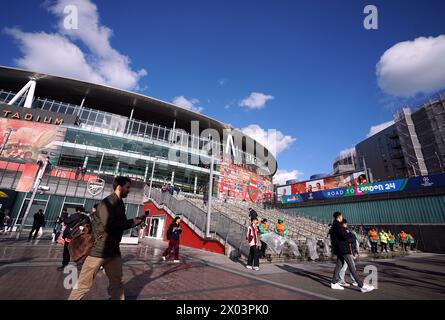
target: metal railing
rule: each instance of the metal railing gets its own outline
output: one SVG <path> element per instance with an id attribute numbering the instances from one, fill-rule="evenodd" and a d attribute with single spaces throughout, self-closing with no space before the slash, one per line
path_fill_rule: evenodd
<path id="1" fill-rule="evenodd" d="M 233 248 L 237 249 L 241 254 L 248 255 L 249 249 L 245 240 L 246 227 L 224 214 L 212 208 L 211 216 L 210 233 L 213 239 L 219 238 L 225 245 L 228 244 Z M 176 215 L 182 215 L 193 225 L 192 227 L 197 228 L 203 236 L 206 234 L 206 228 L 207 212 L 190 201 L 185 198 L 179 198 L 172 195 L 167 192 L 162 192 L 158 189 L 152 189 L 151 198 L 159 204 L 165 206 Z"/>

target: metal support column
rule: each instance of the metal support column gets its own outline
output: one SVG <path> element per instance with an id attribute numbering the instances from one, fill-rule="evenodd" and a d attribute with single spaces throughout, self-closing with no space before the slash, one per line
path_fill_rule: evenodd
<path id="1" fill-rule="evenodd" d="M 208 207 L 207 218 L 206 233 L 206 237 L 209 238 L 211 237 L 210 232 L 211 215 L 212 201 L 213 180 L 213 172 L 214 162 L 214 158 L 213 154 L 211 158 L 210 175 L 209 181 L 208 198 Z"/>
<path id="2" fill-rule="evenodd" d="M 39 169 L 36 180 L 33 187 L 33 191 L 30 199 L 20 225 L 19 230 L 17 233 L 16 238 L 18 240 L 23 230 L 24 225 L 29 214 L 32 205 L 41 182 L 44 173 L 49 162 L 49 158 L 47 158 L 40 169 Z"/>
<path id="3" fill-rule="evenodd" d="M 151 196 L 152 184 L 153 180 L 154 172 L 157 159 L 156 158 L 153 162 L 152 170 L 150 180 L 149 192 L 148 197 L 150 200 Z"/>

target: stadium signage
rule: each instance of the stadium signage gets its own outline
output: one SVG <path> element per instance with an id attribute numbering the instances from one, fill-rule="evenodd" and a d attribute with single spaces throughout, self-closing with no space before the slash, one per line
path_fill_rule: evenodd
<path id="1" fill-rule="evenodd" d="M 318 191 L 307 193 L 288 195 L 283 195 L 279 198 L 282 204 L 296 203 L 305 201 L 318 200 L 365 195 L 387 193 L 410 190 L 416 190 L 434 187 L 439 188 L 445 188 L 445 174 L 439 174 L 435 175 L 387 181 L 348 187 L 336 188 L 328 190 Z"/>
<path id="2" fill-rule="evenodd" d="M 77 124 L 77 116 L 71 115 L 61 114 L 49 111 L 38 109 L 31 109 L 20 107 L 0 104 L 0 114 L 2 118 L 34 122 L 57 125 L 68 124 Z"/>
<path id="3" fill-rule="evenodd" d="M 63 118 L 58 118 L 46 117 L 48 116 L 41 117 L 40 115 L 34 116 L 33 114 L 29 113 L 20 114 L 19 112 L 15 112 L 8 110 L 3 110 L 3 117 L 5 118 L 9 118 L 13 119 L 30 121 L 41 122 L 48 124 L 52 124 L 59 125 L 63 124 L 64 120 Z"/>

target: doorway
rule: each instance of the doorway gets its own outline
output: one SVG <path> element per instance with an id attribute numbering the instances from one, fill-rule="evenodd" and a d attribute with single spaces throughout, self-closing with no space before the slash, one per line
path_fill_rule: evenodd
<path id="1" fill-rule="evenodd" d="M 158 216 L 154 217 L 151 217 L 151 221 L 149 231 L 148 237 L 151 238 L 159 239 L 163 239 L 164 234 L 165 216 Z"/>
<path id="2" fill-rule="evenodd" d="M 45 213 L 47 204 L 47 200 L 34 200 L 32 204 L 28 215 L 24 224 L 24 226 L 32 226 L 34 218 L 34 214 L 38 212 L 41 209 L 45 215 Z M 30 200 L 26 199 L 22 204 L 22 206 L 19 214 L 15 222 L 15 226 L 17 226 L 21 224 L 27 208 Z"/>

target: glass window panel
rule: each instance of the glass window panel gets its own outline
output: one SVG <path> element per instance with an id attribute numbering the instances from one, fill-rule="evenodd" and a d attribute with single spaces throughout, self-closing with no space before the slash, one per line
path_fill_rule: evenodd
<path id="1" fill-rule="evenodd" d="M 97 114 L 97 112 L 95 111 L 91 111 L 89 116 L 88 119 L 90 121 L 94 123 L 92 124 L 94 124 Z"/>
<path id="2" fill-rule="evenodd" d="M 104 115 L 102 113 L 98 113 L 97 115 L 96 122 L 98 126 L 102 126 L 103 124 L 104 119 Z"/>
<path id="3" fill-rule="evenodd" d="M 159 130 L 157 126 L 153 125 L 153 128 L 151 138 L 153 139 L 157 139 L 158 133 Z"/>
<path id="4" fill-rule="evenodd" d="M 80 117 L 80 119 L 86 121 L 88 119 L 90 111 L 88 110 L 82 110 Z"/>
<path id="5" fill-rule="evenodd" d="M 70 106 L 68 106 L 67 109 L 66 113 L 69 114 L 74 114 L 74 109 L 75 111 L 74 107 Z"/>
<path id="6" fill-rule="evenodd" d="M 60 113 L 66 114 L 65 113 L 67 108 L 66 107 L 64 104 L 60 104 L 58 111 Z"/>

